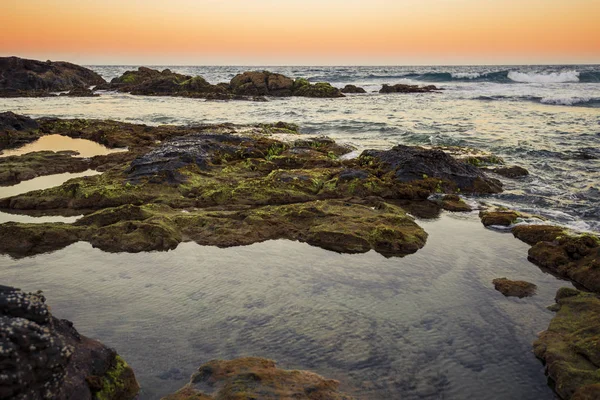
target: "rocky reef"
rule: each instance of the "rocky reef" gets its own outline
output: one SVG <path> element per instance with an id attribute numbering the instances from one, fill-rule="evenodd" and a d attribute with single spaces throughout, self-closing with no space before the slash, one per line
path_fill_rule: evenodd
<path id="1" fill-rule="evenodd" d="M 42 293 L 27 293 L 12 287 L 0 286 L 0 363 L 2 370 L 0 377 L 0 398 L 29 400 L 44 399 L 63 400 L 70 399 L 127 400 L 136 398 L 139 387 L 132 370 L 122 358 L 113 350 L 106 347 L 99 342 L 80 335 L 68 320 L 60 320 L 52 316 Z"/>
<path id="2" fill-rule="evenodd" d="M 89 139 L 110 147 L 128 147 L 129 151 L 83 160 L 77 157 L 65 158 L 63 170 L 87 167 L 104 171 L 101 175 L 72 179 L 57 187 L 0 199 L 0 207 L 10 212 L 35 212 L 47 215 L 85 215 L 73 224 L 52 223 L 38 224 L 7 223 L 0 226 L 0 251 L 17 257 L 56 250 L 82 239 L 103 250 L 132 252 L 173 249 L 182 241 L 226 247 L 282 238 L 300 241 L 334 251 L 352 253 L 374 250 L 386 256 L 401 256 L 415 252 L 425 244 L 427 235 L 404 210 L 416 211 L 410 203 L 427 203 L 429 208 L 465 211 L 471 209 L 455 193 L 494 193 L 501 190 L 501 184 L 469 164 L 456 160 L 442 151 L 403 146 L 384 151 L 366 151 L 356 159 L 341 159 L 353 149 L 322 137 L 282 141 L 271 138 L 273 133 L 297 133 L 297 126 L 283 123 L 237 126 L 229 124 L 188 127 L 166 126 L 153 127 L 111 121 L 45 119 L 35 120 L 37 128 L 11 132 L 13 143 L 20 143 L 48 134 L 59 133 L 66 136 Z M 40 172 L 35 161 L 39 154 L 29 154 L 10 161 L 32 169 L 20 175 L 7 175 L 7 179 L 32 176 Z M 430 200 L 431 195 L 449 194 L 441 202 Z"/>
<path id="3" fill-rule="evenodd" d="M 442 90 L 433 85 L 429 85 L 423 86 L 404 84 L 396 84 L 394 85 L 384 84 L 378 93 L 425 93 L 436 92 Z"/>
<path id="4" fill-rule="evenodd" d="M 0 57 L 0 97 L 44 97 L 51 96 L 52 92 L 69 91 L 76 89 L 70 95 L 79 95 L 79 89 L 85 89 L 91 86 L 105 83 L 104 79 L 99 75 L 91 70 L 68 62 L 37 61 L 15 57 Z"/>
<path id="5" fill-rule="evenodd" d="M 533 296 L 535 294 L 537 287 L 535 284 L 529 282 L 523 281 L 516 281 L 510 280 L 506 278 L 498 278 L 493 280 L 493 282 L 495 289 L 500 292 L 507 297 L 518 297 L 520 298 Z"/>
<path id="6" fill-rule="evenodd" d="M 554 309 L 557 313 L 550 323 L 548 329 L 540 334 L 534 345 L 534 354 L 545 363 L 546 372 L 557 394 L 564 400 L 590 400 L 600 398 L 600 299 L 596 294 L 582 292 L 569 288 L 561 288 L 556 295 L 556 305 Z"/>
<path id="7" fill-rule="evenodd" d="M 353 400 L 351 396 L 338 391 L 339 381 L 329 380 L 309 371 L 285 370 L 277 368 L 274 361 L 261 358 L 247 357 L 228 361 L 214 360 L 200 366 L 198 370 L 191 378 L 190 382 L 176 393 L 166 396 L 161 400 L 183 400 L 220 399 L 225 400 L 242 399 L 269 399 L 273 400 L 282 399 L 317 400 Z"/>
<path id="8" fill-rule="evenodd" d="M 237 75 L 228 83 L 210 84 L 201 76 L 191 76 L 174 73 L 167 69 L 160 71 L 144 67 L 140 67 L 137 71 L 127 71 L 121 77 L 115 78 L 109 83 L 97 86 L 97 90 L 114 90 L 131 93 L 137 95 L 154 95 L 188 97 L 204 98 L 212 100 L 265 100 L 264 96 L 283 97 L 293 96 L 330 98 L 343 97 L 342 92 L 328 83 L 320 83 L 312 84 L 305 79 L 299 78 L 295 80 L 284 75 L 267 71 L 248 71 Z"/>

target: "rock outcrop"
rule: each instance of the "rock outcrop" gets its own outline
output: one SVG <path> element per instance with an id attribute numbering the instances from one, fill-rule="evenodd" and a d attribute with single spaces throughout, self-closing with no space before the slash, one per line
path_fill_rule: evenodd
<path id="1" fill-rule="evenodd" d="M 139 388 L 133 372 L 126 362 L 112 350 L 106 347 L 99 342 L 80 335 L 69 321 L 58 319 L 52 316 L 41 293 L 25 293 L 18 289 L 0 285 L 0 363 L 2 370 L 0 377 L 0 398 L 22 400 L 50 399 L 55 400 L 82 399 L 130 400 L 136 397 Z"/>
<path id="2" fill-rule="evenodd" d="M 488 177 L 476 167 L 457 160 L 441 150 L 433 150 L 417 147 L 399 145 L 385 151 L 367 150 L 361 154 L 360 159 L 363 164 L 376 164 L 385 171 L 393 172 L 396 179 L 401 182 L 409 182 L 426 178 L 435 178 L 441 180 L 443 184 L 457 188 L 463 192 L 494 193 L 502 192 L 502 185 L 498 180 Z"/>
<path id="3" fill-rule="evenodd" d="M 356 86 L 356 85 L 349 84 L 342 88 L 341 91 L 342 93 L 349 94 L 359 94 L 366 93 L 366 91 L 364 88 Z"/>
<path id="4" fill-rule="evenodd" d="M 217 399 L 228 400 L 259 399 L 282 400 L 292 399 L 305 400 L 353 400 L 350 396 L 340 392 L 338 381 L 326 379 L 310 371 L 284 370 L 277 368 L 274 361 L 261 358 L 247 357 L 228 361 L 214 360 L 202 365 L 192 377 L 189 383 L 176 393 L 166 396 L 161 400 L 204 400 Z"/>
<path id="5" fill-rule="evenodd" d="M 378 93 L 426 93 L 439 91 L 440 89 L 433 85 L 422 86 L 405 84 L 396 84 L 394 85 L 384 84 Z"/>
<path id="6" fill-rule="evenodd" d="M 556 294 L 557 312 L 546 331 L 542 332 L 534 343 L 534 354 L 544 362 L 547 375 L 554 383 L 554 389 L 561 399 L 568 400 L 585 400 L 600 399 L 600 300 L 597 295 L 582 292 L 569 288 L 561 288 Z"/>
<path id="7" fill-rule="evenodd" d="M 0 157 L 0 186 L 12 185 L 43 175 L 58 174 L 68 172 L 81 172 L 87 170 L 91 163 L 90 159 L 72 157 L 78 153 L 70 151 L 62 151 L 58 152 L 46 151 L 40 152 L 35 152 L 20 156 L 16 156 Z"/>
<path id="8" fill-rule="evenodd" d="M 510 280 L 506 278 L 498 278 L 493 280 L 492 284 L 493 283 L 496 290 L 500 292 L 507 297 L 518 297 L 520 298 L 533 296 L 536 293 L 537 287 L 535 284 L 529 282 L 523 281 L 516 281 Z"/>
<path id="9" fill-rule="evenodd" d="M 144 67 L 140 67 L 137 71 L 127 71 L 120 77 L 114 79 L 108 84 L 98 86 L 97 89 L 114 90 L 131 93 L 137 95 L 155 95 L 204 98 L 211 100 L 265 100 L 264 96 L 283 97 L 295 96 L 310 97 L 344 97 L 340 90 L 327 83 L 320 83 L 312 84 L 301 78 L 294 80 L 284 75 L 265 71 L 248 71 L 237 75 L 228 83 L 210 84 L 203 78 L 199 76 L 194 77 L 175 73 L 167 69 L 160 71 Z"/>
<path id="10" fill-rule="evenodd" d="M 0 97 L 15 97 L 48 96 L 53 92 L 65 91 L 97 85 L 105 83 L 104 79 L 99 75 L 91 70 L 68 62 L 37 61 L 15 57 L 0 57 Z"/>

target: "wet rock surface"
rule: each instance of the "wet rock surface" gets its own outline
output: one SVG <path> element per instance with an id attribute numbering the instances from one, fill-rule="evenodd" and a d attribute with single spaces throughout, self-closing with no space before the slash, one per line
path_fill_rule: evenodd
<path id="1" fill-rule="evenodd" d="M 135 398 L 139 388 L 132 370 L 114 351 L 105 347 L 99 342 L 80 335 L 69 321 L 56 319 L 51 314 L 41 293 L 25 293 L 18 289 L 0 285 L 0 363 L 2 370 L 0 377 L 0 398 L 29 400 L 44 399 L 109 399 L 114 400 Z"/>
<path id="2" fill-rule="evenodd" d="M 484 226 L 488 227 L 491 226 L 500 226 L 507 227 L 515 223 L 521 214 L 515 211 L 509 210 L 484 210 L 479 213 L 479 216 Z"/>
<path id="3" fill-rule="evenodd" d="M 103 250 L 134 252 L 172 249 L 184 241 L 227 247 L 283 238 L 300 241 L 338 252 L 354 253 L 374 250 L 386 256 L 401 256 L 413 253 L 424 245 L 427 235 L 404 210 L 420 210 L 412 202 L 427 203 L 429 208 L 439 209 L 468 210 L 468 206 L 454 193 L 458 191 L 501 190 L 477 168 L 456 160 L 440 151 L 400 146 L 389 151 L 367 151 L 357 159 L 344 160 L 341 156 L 354 150 L 325 137 L 305 138 L 285 142 L 271 138 L 274 133 L 296 134 L 298 126 L 283 123 L 240 126 L 228 124 L 187 127 L 167 126 L 152 127 L 109 121 L 48 119 L 39 120 L 39 135 L 59 133 L 67 136 L 88 139 L 113 147 L 128 147 L 128 152 L 95 157 L 89 160 L 90 167 L 103 171 L 101 175 L 72 179 L 57 187 L 28 193 L 0 200 L 0 207 L 10 212 L 42 212 L 46 215 L 86 214 L 74 224 L 30 224 L 8 223 L 0 225 L 0 251 L 18 257 L 56 250 L 82 239 Z M 434 193 L 448 194 L 441 203 L 426 201 Z"/>
<path id="4" fill-rule="evenodd" d="M 567 400 L 600 399 L 600 300 L 596 294 L 582 292 L 569 288 L 562 288 L 556 294 L 557 312 L 546 331 L 542 332 L 534 343 L 534 354 L 545 363 L 546 372 L 553 383 L 553 387 L 560 398 Z"/>
<path id="5" fill-rule="evenodd" d="M 382 151 L 370 150 L 364 151 L 360 157 L 363 163 L 378 163 L 383 170 L 393 171 L 396 179 L 402 182 L 409 182 L 426 178 L 436 178 L 465 192 L 492 193 L 499 193 L 502 189 L 502 184 L 497 180 L 488 177 L 477 168 L 464 162 L 459 161 L 440 150 L 433 150 L 417 147 L 398 145 L 389 150 Z"/>
<path id="6" fill-rule="evenodd" d="M 426 93 L 439 91 L 440 89 L 433 85 L 421 86 L 416 85 L 400 84 L 391 85 L 387 84 L 384 84 L 378 93 Z"/>
<path id="7" fill-rule="evenodd" d="M 41 152 L 35 152 L 20 156 L 16 156 L 0 157 L 0 186 L 13 185 L 23 181 L 44 175 L 58 174 L 68 172 L 81 172 L 87 170 L 90 166 L 91 160 L 87 159 L 72 157 L 78 153 L 70 151 L 53 152 L 51 151 L 43 151 Z"/>
<path id="8" fill-rule="evenodd" d="M 161 400 L 240 399 L 271 399 L 338 400 L 353 400 L 350 396 L 338 391 L 339 381 L 329 380 L 309 371 L 285 370 L 277 368 L 274 361 L 261 358 L 247 357 L 228 361 L 214 360 L 202 365 L 192 377 L 189 383 L 176 393 L 166 396 Z"/>
<path id="9" fill-rule="evenodd" d="M 493 280 L 492 284 L 493 283 L 496 290 L 500 292 L 507 297 L 518 297 L 520 298 L 533 296 L 537 290 L 537 286 L 532 283 L 524 281 L 516 281 L 510 280 L 506 278 L 498 278 Z"/>
<path id="10" fill-rule="evenodd" d="M 99 75 L 91 70 L 68 62 L 37 61 L 15 57 L 0 57 L 0 97 L 10 97 L 49 96 L 51 92 L 66 91 L 78 88 L 86 88 L 90 86 L 105 83 L 104 79 Z"/>
<path id="11" fill-rule="evenodd" d="M 505 177 L 508 178 L 514 179 L 522 177 L 529 175 L 529 172 L 525 168 L 518 166 L 509 166 L 505 167 L 498 167 L 489 169 L 490 171 Z"/>
<path id="12" fill-rule="evenodd" d="M 457 195 L 446 195 L 441 198 L 442 208 L 448 211 L 457 212 L 465 212 L 472 211 L 472 208 L 463 200 Z"/>

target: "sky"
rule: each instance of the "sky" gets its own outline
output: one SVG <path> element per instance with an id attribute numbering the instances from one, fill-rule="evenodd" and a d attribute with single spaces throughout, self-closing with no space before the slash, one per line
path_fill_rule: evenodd
<path id="1" fill-rule="evenodd" d="M 3 9 L 0 15 L 0 56 L 14 55 L 29 58 L 73 61 L 80 64 L 153 65 L 412 65 L 497 64 L 559 64 L 600 63 L 600 0 L 231 0 L 0 0 Z"/>

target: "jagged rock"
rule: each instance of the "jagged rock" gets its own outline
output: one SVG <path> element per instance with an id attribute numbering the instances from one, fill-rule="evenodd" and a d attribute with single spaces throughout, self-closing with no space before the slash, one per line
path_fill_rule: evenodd
<path id="1" fill-rule="evenodd" d="M 457 160 L 440 150 L 433 150 L 417 147 L 398 145 L 389 150 L 382 151 L 366 150 L 359 156 L 363 164 L 375 163 L 385 170 L 393 172 L 397 180 L 403 182 L 409 182 L 426 178 L 436 178 L 454 184 L 460 191 L 482 193 L 497 193 L 502 191 L 502 185 L 498 180 L 488 177 L 476 167 Z"/>
<path id="2" fill-rule="evenodd" d="M 349 84 L 350 85 L 347 85 L 342 89 L 341 90 L 342 93 L 350 93 L 355 94 L 366 93 L 366 91 L 364 88 Z"/>
<path id="3" fill-rule="evenodd" d="M 384 84 L 378 93 L 419 93 L 434 92 L 442 89 L 440 89 L 433 85 L 429 85 L 420 87 L 418 85 L 398 84 L 392 85 Z"/>
<path id="4" fill-rule="evenodd" d="M 85 88 L 94 85 L 105 83 L 104 79 L 99 75 L 91 70 L 68 62 L 37 61 L 15 57 L 0 57 L 0 97 L 47 96 L 51 92 L 66 91 L 78 88 Z"/>
<path id="5" fill-rule="evenodd" d="M 541 333 L 533 345 L 535 355 L 544 362 L 547 375 L 554 383 L 553 387 L 558 395 L 565 400 L 587 400 L 600 399 L 600 300 L 597 295 L 582 292 L 569 288 L 560 288 L 556 295 L 557 311 L 547 330 Z"/>
<path id="6" fill-rule="evenodd" d="M 132 370 L 122 358 L 99 342 L 80 335 L 69 321 L 56 319 L 50 312 L 41 293 L 25 293 L 18 289 L 0 285 L 0 363 L 2 370 L 0 377 L 0 399 L 29 400 L 47 399 L 58 400 L 77 399 L 86 400 L 90 399 L 124 400 L 134 399 L 137 394 L 139 387 Z"/>
<path id="7" fill-rule="evenodd" d="M 518 297 L 520 298 L 533 296 L 537 290 L 537 286 L 535 284 L 524 281 L 513 281 L 506 278 L 498 278 L 493 280 L 492 284 L 493 283 L 496 290 L 500 292 L 507 297 Z"/>
<path id="8" fill-rule="evenodd" d="M 274 361 L 261 358 L 247 357 L 228 361 L 214 360 L 202 365 L 192 377 L 189 383 L 176 393 L 166 396 L 161 400 L 202 400 L 216 399 L 229 400 L 256 399 L 285 400 L 289 399 L 308 400 L 353 400 L 350 396 L 338 391 L 339 381 L 329 380 L 309 371 L 293 371 L 278 369 Z"/>

